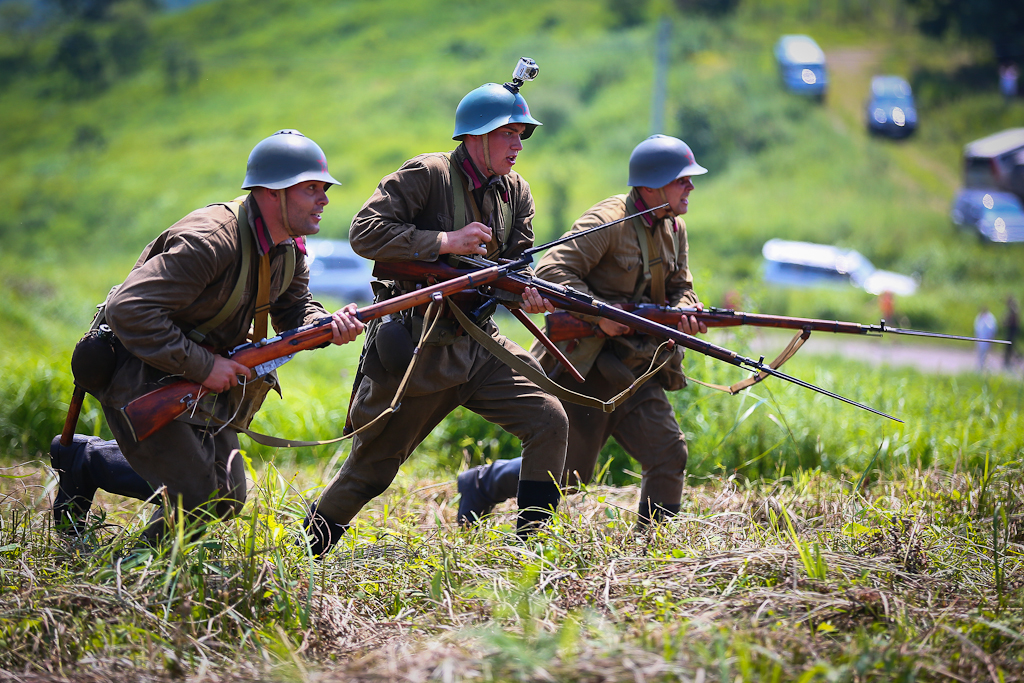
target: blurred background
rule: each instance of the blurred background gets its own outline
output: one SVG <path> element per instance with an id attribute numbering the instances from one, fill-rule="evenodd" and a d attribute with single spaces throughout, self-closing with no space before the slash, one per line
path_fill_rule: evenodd
<path id="1" fill-rule="evenodd" d="M 535 58 L 541 74 L 522 91 L 544 125 L 527 143 L 516 168 L 534 188 L 538 240 L 553 239 L 590 205 L 624 187 L 630 149 L 654 131 L 684 138 L 710 173 L 697 179 L 687 220 L 696 290 L 707 303 L 772 313 L 873 321 L 882 315 L 927 330 L 967 334 L 982 304 L 1001 316 L 1008 295 L 1024 298 L 1022 245 L 1012 243 L 1016 194 L 990 196 L 1005 214 L 967 218 L 953 206 L 965 180 L 965 145 L 1024 125 L 1024 108 L 1013 73 L 1024 61 L 1024 2 L 1017 0 L 573 0 L 522 4 L 467 0 L 205 0 L 0 0 L 0 264 L 6 296 L 0 298 L 0 315 L 10 344 L 64 350 L 72 345 L 109 287 L 121 280 L 146 242 L 198 206 L 238 196 L 247 154 L 256 142 L 280 128 L 296 128 L 321 144 L 342 186 L 332 188 L 321 237 L 344 239 L 352 216 L 383 176 L 417 153 L 450 150 L 454 108 L 465 93 L 484 82 L 508 80 L 519 56 Z M 973 161 L 981 206 L 991 192 L 1009 189 L 1024 161 L 1024 140 L 1011 135 Z M 832 255 L 797 244 L 762 252 L 769 239 L 827 245 Z"/>

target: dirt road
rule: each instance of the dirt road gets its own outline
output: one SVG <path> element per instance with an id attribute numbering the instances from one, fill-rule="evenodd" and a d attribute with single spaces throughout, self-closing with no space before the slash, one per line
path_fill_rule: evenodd
<path id="1" fill-rule="evenodd" d="M 814 332 L 798 353 L 803 354 L 838 356 L 865 362 L 877 366 L 912 367 L 924 372 L 948 375 L 977 372 L 977 355 L 976 344 L 969 342 L 931 343 L 918 341 L 904 336 L 888 335 L 882 338 L 870 338 Z M 774 330 L 760 330 L 750 345 L 751 349 L 773 360 L 793 335 Z M 1004 346 L 992 344 L 986 359 L 985 373 L 999 373 L 1024 379 L 1024 364 L 1019 360 L 1008 370 L 1003 368 Z"/>

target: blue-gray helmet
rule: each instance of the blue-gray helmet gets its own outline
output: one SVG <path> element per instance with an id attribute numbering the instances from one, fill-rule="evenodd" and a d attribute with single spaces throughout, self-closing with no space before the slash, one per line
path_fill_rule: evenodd
<path id="1" fill-rule="evenodd" d="M 696 163 L 692 150 L 686 143 L 677 138 L 659 134 L 651 136 L 636 146 L 630 157 L 628 186 L 635 187 L 662 188 L 679 177 L 705 174 L 708 170 Z"/>
<path id="2" fill-rule="evenodd" d="M 526 100 L 518 93 L 514 93 L 506 86 L 494 83 L 487 83 L 473 90 L 462 99 L 456 110 L 453 139 L 461 140 L 468 135 L 482 135 L 510 123 L 524 123 L 527 127 L 520 138 L 525 139 L 530 137 L 536 127 L 543 124 L 531 116 Z"/>
<path id="3" fill-rule="evenodd" d="M 285 128 L 259 142 L 253 149 L 248 158 L 246 175 L 241 188 L 248 190 L 258 186 L 276 190 L 286 188 L 299 183 L 311 180 L 340 185 L 342 183 L 329 174 L 325 153 L 317 144 L 296 130 Z"/>

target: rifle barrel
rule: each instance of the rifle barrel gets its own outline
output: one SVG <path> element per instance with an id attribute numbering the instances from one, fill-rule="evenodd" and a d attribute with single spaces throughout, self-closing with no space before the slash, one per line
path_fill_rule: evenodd
<path id="1" fill-rule="evenodd" d="M 584 230 L 577 232 L 571 232 L 547 243 L 529 248 L 523 252 L 524 256 L 529 256 L 554 246 L 586 236 L 598 231 L 618 224 L 642 215 L 659 210 L 668 206 L 668 201 L 658 206 L 634 213 L 618 219 Z"/>
<path id="2" fill-rule="evenodd" d="M 525 287 L 534 287 L 561 308 L 587 314 L 605 317 L 651 335 L 671 340 L 685 347 L 744 369 L 765 373 L 873 413 L 902 423 L 900 419 L 776 370 L 762 362 L 743 357 L 730 350 L 686 334 L 674 328 L 663 325 L 625 310 L 614 307 L 576 290 L 535 278 L 526 277 L 514 272 L 508 272 L 490 285 L 521 295 Z M 375 272 L 398 278 L 411 274 L 414 269 L 423 277 L 425 264 L 378 264 Z M 452 277 L 461 274 L 460 270 L 444 264 L 435 263 L 428 266 L 431 274 L 437 277 Z M 483 265 L 493 265 L 490 261 L 481 258 L 465 259 Z"/>

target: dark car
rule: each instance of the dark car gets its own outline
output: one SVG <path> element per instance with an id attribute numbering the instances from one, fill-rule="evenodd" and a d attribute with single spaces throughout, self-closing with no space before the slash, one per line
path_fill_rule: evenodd
<path id="1" fill-rule="evenodd" d="M 828 86 L 828 79 L 824 52 L 813 39 L 805 35 L 783 35 L 776 44 L 774 52 L 781 80 L 787 89 L 797 94 L 813 97 L 820 101 L 824 99 Z"/>
<path id="2" fill-rule="evenodd" d="M 1015 194 L 994 190 L 970 188 L 960 190 L 954 199 L 950 214 L 953 223 L 959 228 L 976 231 L 979 238 L 986 241 L 1002 243 L 1011 242 L 1024 242 L 1024 209 L 1019 198 Z"/>
<path id="3" fill-rule="evenodd" d="M 334 298 L 344 303 L 355 302 L 360 303 L 372 301 L 373 295 L 370 283 L 373 279 L 371 262 L 357 256 L 346 240 L 306 239 L 307 261 L 310 272 L 309 288 L 314 295 Z"/>
<path id="4" fill-rule="evenodd" d="M 913 133 L 917 126 L 917 113 L 910 85 L 906 80 L 898 76 L 876 76 L 872 78 L 870 97 L 866 105 L 866 119 L 869 132 L 885 135 L 895 138 L 907 137 Z"/>

